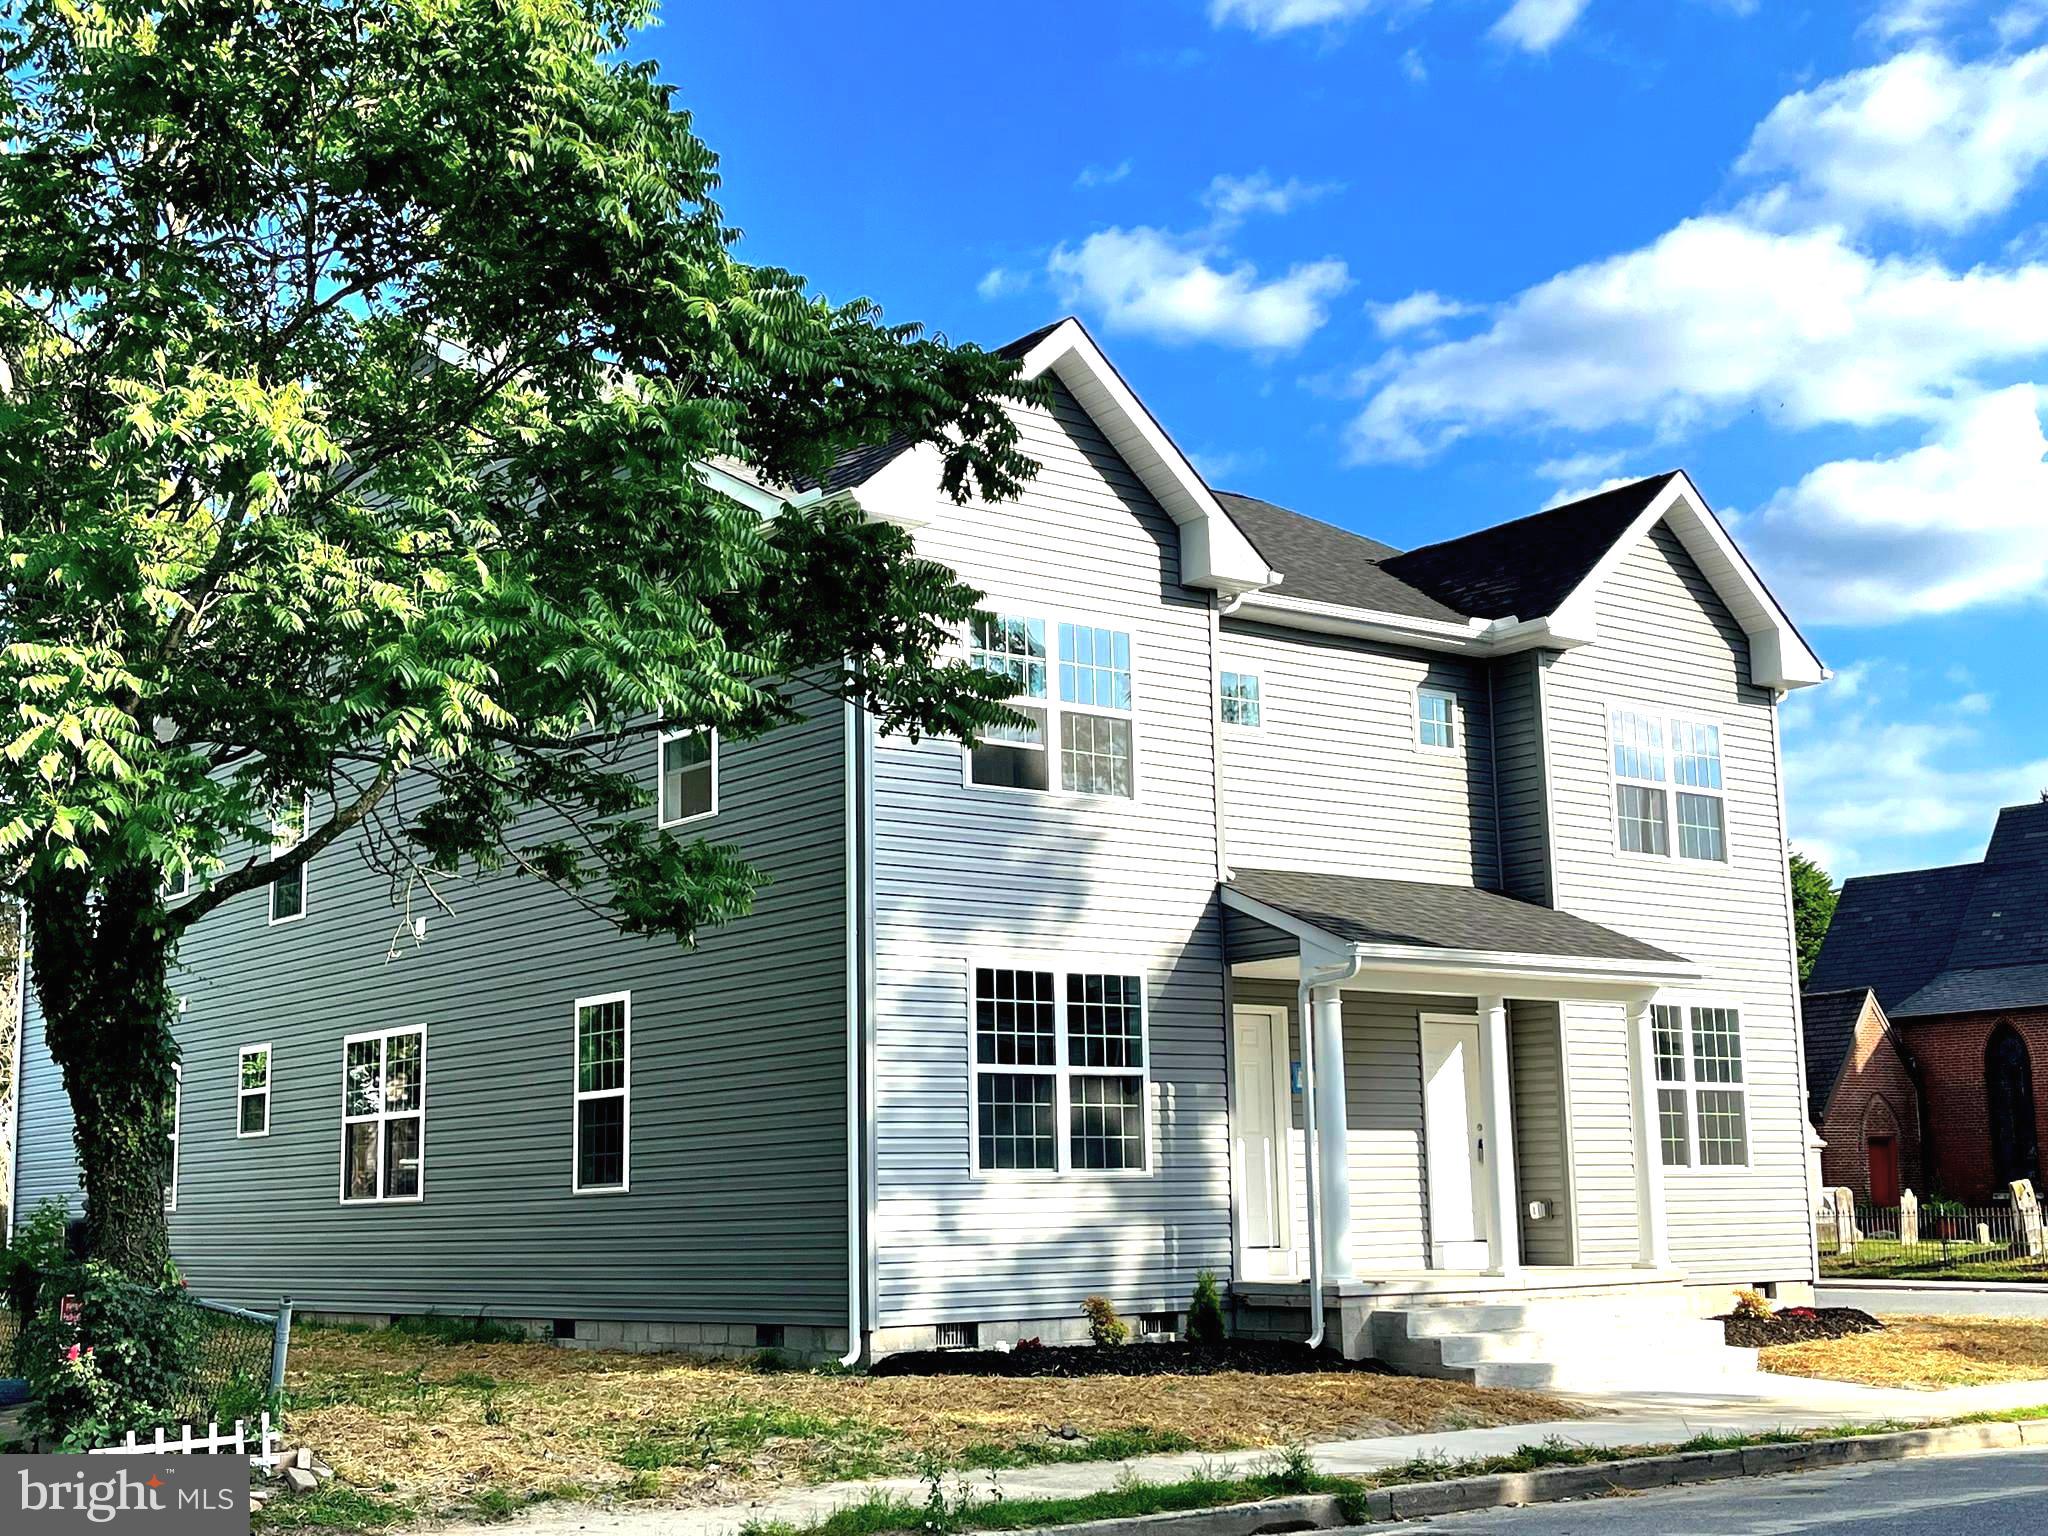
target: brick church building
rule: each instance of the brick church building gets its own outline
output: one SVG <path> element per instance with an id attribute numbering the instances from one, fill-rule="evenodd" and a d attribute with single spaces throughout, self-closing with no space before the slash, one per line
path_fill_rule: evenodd
<path id="1" fill-rule="evenodd" d="M 2002 1196 L 2009 1181 L 2025 1176 L 2043 1185 L 2042 1148 L 2048 1144 L 2048 828 L 2048 802 L 2003 809 L 1981 862 L 1848 880 L 1803 1000 L 1810 1114 L 1827 1146 L 1822 1165 L 1827 1184 L 1848 1186 L 1874 1205 L 1895 1205 L 1900 1189 L 1982 1205 Z"/>

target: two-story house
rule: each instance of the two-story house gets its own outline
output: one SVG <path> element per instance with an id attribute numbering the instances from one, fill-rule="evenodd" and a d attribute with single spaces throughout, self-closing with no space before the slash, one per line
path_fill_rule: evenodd
<path id="1" fill-rule="evenodd" d="M 1409 553 L 1204 482 L 1078 324 L 1068 319 L 1013 344 L 1053 401 L 1022 416 L 1039 474 L 1017 502 L 954 506 L 925 450 L 864 452 L 807 495 L 847 498 L 983 588 L 990 619 L 960 640 L 979 663 L 1016 679 L 1025 726 L 980 745 L 892 739 L 836 706 L 758 742 L 682 736 L 649 746 L 650 817 L 736 842 L 773 876 L 755 912 L 689 951 L 618 936 L 562 898 L 513 878 L 478 880 L 402 943 L 384 880 L 336 845 L 288 889 L 239 898 L 191 933 L 182 952 L 182 1090 L 168 1191 L 174 1253 L 201 1293 L 341 1313 L 489 1310 L 578 1340 L 841 1353 L 1075 1333 L 1089 1293 L 1163 1327 L 1207 1268 L 1228 1283 L 1237 1327 L 1486 1380 L 1558 1382 L 1724 1363 L 1716 1328 L 1689 1321 L 1744 1284 L 1803 1297 L 1814 1276 L 1776 704 L 1826 674 L 1684 474 L 1668 474 Z M 65 1098 L 30 1017 L 18 1209 L 74 1189 Z M 1554 1360 L 1564 1315 L 1598 1320 L 1596 1359 Z"/>

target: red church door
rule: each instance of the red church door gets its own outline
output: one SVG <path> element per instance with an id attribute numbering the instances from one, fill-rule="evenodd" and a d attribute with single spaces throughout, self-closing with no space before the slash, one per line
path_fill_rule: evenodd
<path id="1" fill-rule="evenodd" d="M 1877 1208 L 1893 1208 L 1899 1206 L 1901 1193 L 1899 1160 L 1896 1138 L 1892 1136 L 1870 1137 L 1867 1144 L 1870 1201 Z"/>

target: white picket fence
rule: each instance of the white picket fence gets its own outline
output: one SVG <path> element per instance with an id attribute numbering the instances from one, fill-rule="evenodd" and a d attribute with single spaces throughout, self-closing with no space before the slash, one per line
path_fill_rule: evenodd
<path id="1" fill-rule="evenodd" d="M 266 1464 L 274 1463 L 279 1454 L 280 1434 L 266 1411 L 261 1417 L 253 1445 L 244 1420 L 236 1420 L 231 1432 L 223 1432 L 217 1423 L 210 1424 L 206 1435 L 195 1435 L 192 1424 L 182 1425 L 178 1438 L 168 1438 L 163 1427 L 155 1428 L 153 1440 L 138 1441 L 135 1431 L 127 1432 L 124 1443 L 90 1449 L 90 1454 L 164 1455 L 169 1454 L 246 1454 Z"/>

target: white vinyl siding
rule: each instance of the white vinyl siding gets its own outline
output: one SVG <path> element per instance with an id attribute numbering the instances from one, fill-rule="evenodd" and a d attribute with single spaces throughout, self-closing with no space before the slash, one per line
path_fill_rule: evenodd
<path id="1" fill-rule="evenodd" d="M 630 1181 L 631 1111 L 631 994 L 622 992 L 577 1000 L 575 1005 L 574 1080 L 572 1116 L 572 1190 L 577 1193 L 627 1192 Z"/>
<path id="2" fill-rule="evenodd" d="M 268 1135 L 270 1130 L 271 1078 L 273 1067 L 271 1047 L 267 1043 L 242 1047 L 238 1053 L 236 1121 L 238 1138 L 260 1138 Z"/>
<path id="3" fill-rule="evenodd" d="M 416 1026 L 350 1036 L 343 1043 L 343 1115 L 341 1161 L 341 1199 L 344 1204 L 420 1201 L 424 1193 L 424 1134 L 426 1079 L 425 1030 Z"/>

